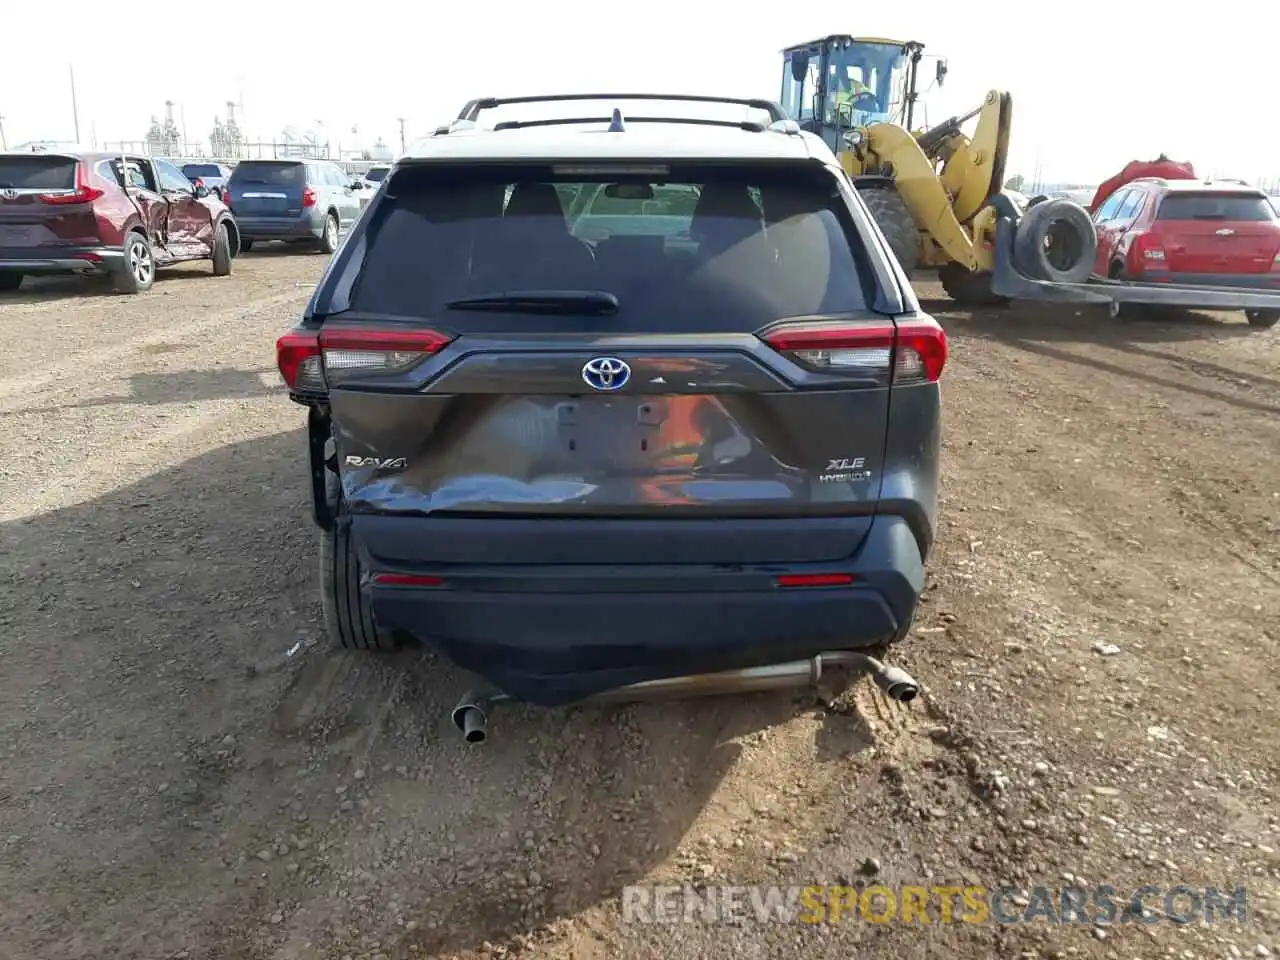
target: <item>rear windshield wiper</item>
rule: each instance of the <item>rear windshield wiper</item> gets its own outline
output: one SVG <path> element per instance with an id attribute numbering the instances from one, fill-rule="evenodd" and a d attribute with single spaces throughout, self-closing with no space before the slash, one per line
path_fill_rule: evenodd
<path id="1" fill-rule="evenodd" d="M 449 309 L 504 312 L 547 313 L 567 313 L 587 315 L 605 315 L 615 313 L 619 308 L 619 300 L 614 294 L 603 291 L 571 290 L 516 290 L 462 298 L 447 302 L 445 306 Z"/>

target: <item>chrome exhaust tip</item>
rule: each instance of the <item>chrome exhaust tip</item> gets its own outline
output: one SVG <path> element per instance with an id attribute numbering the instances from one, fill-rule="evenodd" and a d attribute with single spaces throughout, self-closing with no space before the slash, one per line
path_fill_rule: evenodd
<path id="1" fill-rule="evenodd" d="M 451 720 L 462 734 L 466 742 L 474 744 L 484 742 L 487 738 L 487 712 L 484 702 L 476 698 L 464 697 L 454 709 L 451 714 Z"/>

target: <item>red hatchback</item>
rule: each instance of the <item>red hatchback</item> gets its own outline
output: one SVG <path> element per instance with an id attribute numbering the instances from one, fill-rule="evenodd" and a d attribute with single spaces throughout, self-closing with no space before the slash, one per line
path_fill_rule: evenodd
<path id="1" fill-rule="evenodd" d="M 1262 190 L 1238 184 L 1195 180 L 1150 179 L 1133 180 L 1110 196 L 1093 215 L 1099 245 L 1094 274 L 1103 278 L 1166 284 L 1251 288 L 1280 291 L 1280 218 Z M 1267 328 L 1280 320 L 1280 311 L 1245 310 L 1250 324 Z M 1189 301 L 1180 305 L 1193 308 L 1199 305 Z"/>
<path id="2" fill-rule="evenodd" d="M 195 187 L 172 162 L 158 158 L 85 153 L 0 153 L 0 291 L 17 289 L 26 275 L 73 274 L 109 277 L 119 292 L 138 293 L 151 287 L 156 268 L 190 260 L 211 259 L 214 275 L 228 275 L 239 246 L 238 229 L 229 209 L 202 187 Z"/>

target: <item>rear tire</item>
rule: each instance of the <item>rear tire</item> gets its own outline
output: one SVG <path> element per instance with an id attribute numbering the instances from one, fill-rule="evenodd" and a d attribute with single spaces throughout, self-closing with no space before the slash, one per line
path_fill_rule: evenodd
<path id="1" fill-rule="evenodd" d="M 1276 325 L 1280 318 L 1280 311 L 1256 310 L 1248 310 L 1246 313 L 1246 319 L 1251 327 L 1262 329 L 1268 329 Z"/>
<path id="2" fill-rule="evenodd" d="M 227 276 L 231 274 L 232 266 L 232 255 L 228 230 L 225 224 L 219 224 L 216 230 L 212 253 L 213 276 Z"/>
<path id="3" fill-rule="evenodd" d="M 147 291 L 152 287 L 155 276 L 155 260 L 150 244 L 144 234 L 139 231 L 133 231 L 126 235 L 124 248 L 125 255 L 122 264 L 112 273 L 112 281 L 115 291 L 120 294 L 133 295 Z"/>
<path id="4" fill-rule="evenodd" d="M 915 270 L 918 262 L 920 242 L 920 231 L 900 194 L 892 186 L 875 184 L 857 188 L 906 275 L 910 278 Z"/>
<path id="5" fill-rule="evenodd" d="M 19 289 L 25 276 L 21 273 L 13 272 L 0 272 L 0 291 L 15 291 Z"/>
<path id="6" fill-rule="evenodd" d="M 339 224 L 337 217 L 330 213 L 326 219 L 320 242 L 320 251 L 326 254 L 333 254 L 338 246 Z"/>
<path id="7" fill-rule="evenodd" d="M 939 280 L 948 296 L 959 305 L 973 307 L 995 307 L 1009 305 L 1011 299 L 992 293 L 992 274 L 988 271 L 975 272 L 952 260 L 939 269 Z"/>
<path id="8" fill-rule="evenodd" d="M 394 634 L 378 627 L 361 585 L 363 571 L 356 548 L 351 539 L 349 521 L 339 501 L 333 528 L 327 531 L 321 530 L 319 555 L 322 610 L 328 633 L 334 644 L 343 648 L 371 651 L 394 651 L 398 646 Z"/>
<path id="9" fill-rule="evenodd" d="M 1018 224 L 1014 240 L 1013 261 L 1019 272 L 1034 279 L 1065 283 L 1078 283 L 1086 281 L 1092 272 L 1097 257 L 1097 240 L 1095 228 L 1089 214 L 1079 205 L 1064 199 L 1052 199 L 1037 204 L 1029 208 Z"/>
<path id="10" fill-rule="evenodd" d="M 239 246 L 239 252 L 248 252 L 252 250 L 254 244 L 254 240 L 241 238 Z"/>

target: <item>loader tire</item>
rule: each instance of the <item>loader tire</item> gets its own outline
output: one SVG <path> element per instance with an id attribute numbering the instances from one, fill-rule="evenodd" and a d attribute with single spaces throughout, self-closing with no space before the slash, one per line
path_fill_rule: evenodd
<path id="1" fill-rule="evenodd" d="M 992 275 L 989 271 L 973 272 L 962 264 L 952 261 L 939 269 L 939 280 L 948 296 L 959 305 L 974 307 L 994 307 L 1007 305 L 1011 299 L 992 293 Z"/>
<path id="2" fill-rule="evenodd" d="M 857 188 L 907 277 L 911 277 L 917 265 L 920 245 L 919 229 L 900 194 L 889 185 L 870 185 Z"/>
<path id="3" fill-rule="evenodd" d="M 1065 283 L 1081 283 L 1088 279 L 1096 263 L 1097 239 L 1092 220 L 1083 207 L 1064 199 L 1051 199 L 1029 208 L 1019 222 L 1014 240 L 1013 261 L 1019 272 L 1033 279 Z"/>

